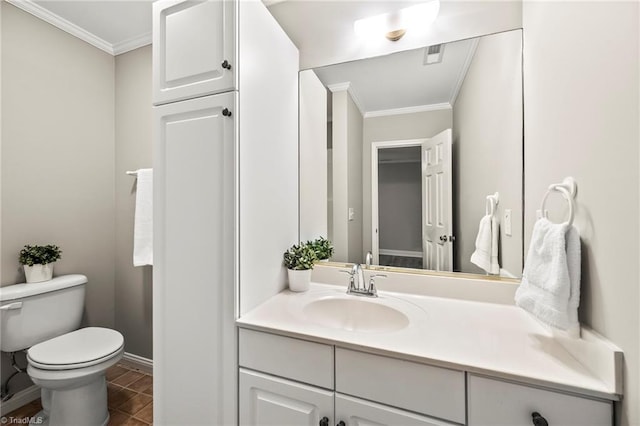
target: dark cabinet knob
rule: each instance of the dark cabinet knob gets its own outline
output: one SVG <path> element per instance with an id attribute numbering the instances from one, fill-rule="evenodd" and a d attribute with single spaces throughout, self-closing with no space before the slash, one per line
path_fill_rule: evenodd
<path id="1" fill-rule="evenodd" d="M 535 426 L 548 426 L 548 422 L 547 421 L 541 414 L 537 412 L 534 412 L 530 415 L 532 415 L 532 424 Z"/>
<path id="2" fill-rule="evenodd" d="M 231 111 L 227 108 L 224 108 L 222 111 L 222 115 L 226 117 L 230 117 L 232 115 Z"/>
<path id="3" fill-rule="evenodd" d="M 328 417 L 324 416 L 319 422 L 319 426 L 329 426 L 329 421 Z"/>
<path id="4" fill-rule="evenodd" d="M 344 421 L 340 421 L 336 426 L 346 426 L 345 422 Z"/>
<path id="5" fill-rule="evenodd" d="M 224 68 L 228 70 L 232 69 L 231 68 L 231 64 L 226 60 L 224 60 L 221 65 Z"/>

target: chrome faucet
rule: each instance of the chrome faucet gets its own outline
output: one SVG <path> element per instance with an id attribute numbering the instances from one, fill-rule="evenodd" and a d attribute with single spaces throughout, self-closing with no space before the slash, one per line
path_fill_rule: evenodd
<path id="1" fill-rule="evenodd" d="M 366 287 L 362 266 L 359 264 L 354 264 L 351 271 L 341 271 L 350 275 L 348 288 L 346 293 L 359 296 L 378 297 L 374 281 L 374 277 L 385 277 L 385 275 L 376 274 L 370 277 L 369 285 Z"/>
<path id="2" fill-rule="evenodd" d="M 349 293 L 353 291 L 360 292 L 364 290 L 365 288 L 363 271 L 361 265 L 356 263 L 354 264 L 350 273 L 353 279 L 354 280 L 350 280 L 350 286 L 347 293 Z"/>

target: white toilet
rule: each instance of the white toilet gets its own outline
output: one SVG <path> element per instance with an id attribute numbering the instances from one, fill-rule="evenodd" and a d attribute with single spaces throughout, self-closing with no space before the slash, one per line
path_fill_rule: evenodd
<path id="1" fill-rule="evenodd" d="M 41 387 L 43 411 L 36 416 L 44 419 L 44 425 L 58 426 L 77 425 L 90 426 L 107 425 L 109 419 L 105 371 L 120 360 L 124 351 L 124 339 L 120 333 L 110 329 L 94 327 L 78 329 L 82 316 L 87 278 L 82 275 L 67 275 L 54 278 L 50 281 L 30 284 L 17 284 L 0 288 L 0 350 L 4 352 L 14 352 L 27 349 L 28 374 L 35 384 Z"/>

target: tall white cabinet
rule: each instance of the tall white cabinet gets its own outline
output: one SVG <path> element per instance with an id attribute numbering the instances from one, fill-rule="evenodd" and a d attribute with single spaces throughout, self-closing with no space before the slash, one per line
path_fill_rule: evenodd
<path id="1" fill-rule="evenodd" d="M 237 334 L 234 321 L 240 313 L 250 309 L 285 287 L 285 273 L 282 267 L 282 252 L 298 239 L 297 89 L 298 51 L 260 1 L 217 0 L 200 2 L 159 0 L 153 4 L 154 201 L 154 316 L 154 423 L 165 425 L 238 424 Z"/>

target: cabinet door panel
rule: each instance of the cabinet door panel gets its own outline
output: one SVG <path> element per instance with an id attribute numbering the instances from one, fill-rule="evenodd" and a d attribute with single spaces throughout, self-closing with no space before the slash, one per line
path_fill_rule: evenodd
<path id="1" fill-rule="evenodd" d="M 405 426 L 454 426 L 455 424 L 434 419 L 394 408 L 355 398 L 340 394 L 336 394 L 335 401 L 335 416 L 336 422 L 344 421 L 347 426 L 396 426 L 400 425 Z"/>
<path id="2" fill-rule="evenodd" d="M 235 2 L 226 0 L 198 1 L 187 1 L 164 0 L 153 3 L 153 64 L 153 104 L 159 104 L 231 90 L 235 87 L 236 66 L 235 59 Z M 224 60 L 230 65 L 231 69 L 223 67 Z"/>
<path id="3" fill-rule="evenodd" d="M 154 186 L 154 287 L 153 294 L 154 320 L 154 367 L 159 372 L 155 395 L 156 422 L 163 424 L 197 424 L 206 418 L 215 424 L 235 423 L 236 352 L 235 321 L 234 233 L 235 213 L 235 166 L 234 116 L 229 117 L 222 114 L 224 107 L 234 111 L 235 96 L 232 92 L 155 107 Z M 175 348 L 189 348 L 189 359 L 185 361 L 184 352 Z"/>
<path id="4" fill-rule="evenodd" d="M 594 400 L 491 379 L 473 375 L 469 375 L 468 404 L 468 425 L 473 426 L 532 426 L 532 413 L 536 412 L 545 418 L 550 426 L 600 426 L 611 425 L 613 418 L 612 403 L 608 401 Z"/>
<path id="5" fill-rule="evenodd" d="M 265 425 L 292 426 L 317 426 L 323 417 L 327 417 L 330 425 L 333 418 L 333 392 L 324 390 L 240 368 L 240 387 L 239 391 L 240 417 L 240 425 L 261 426 Z"/>

